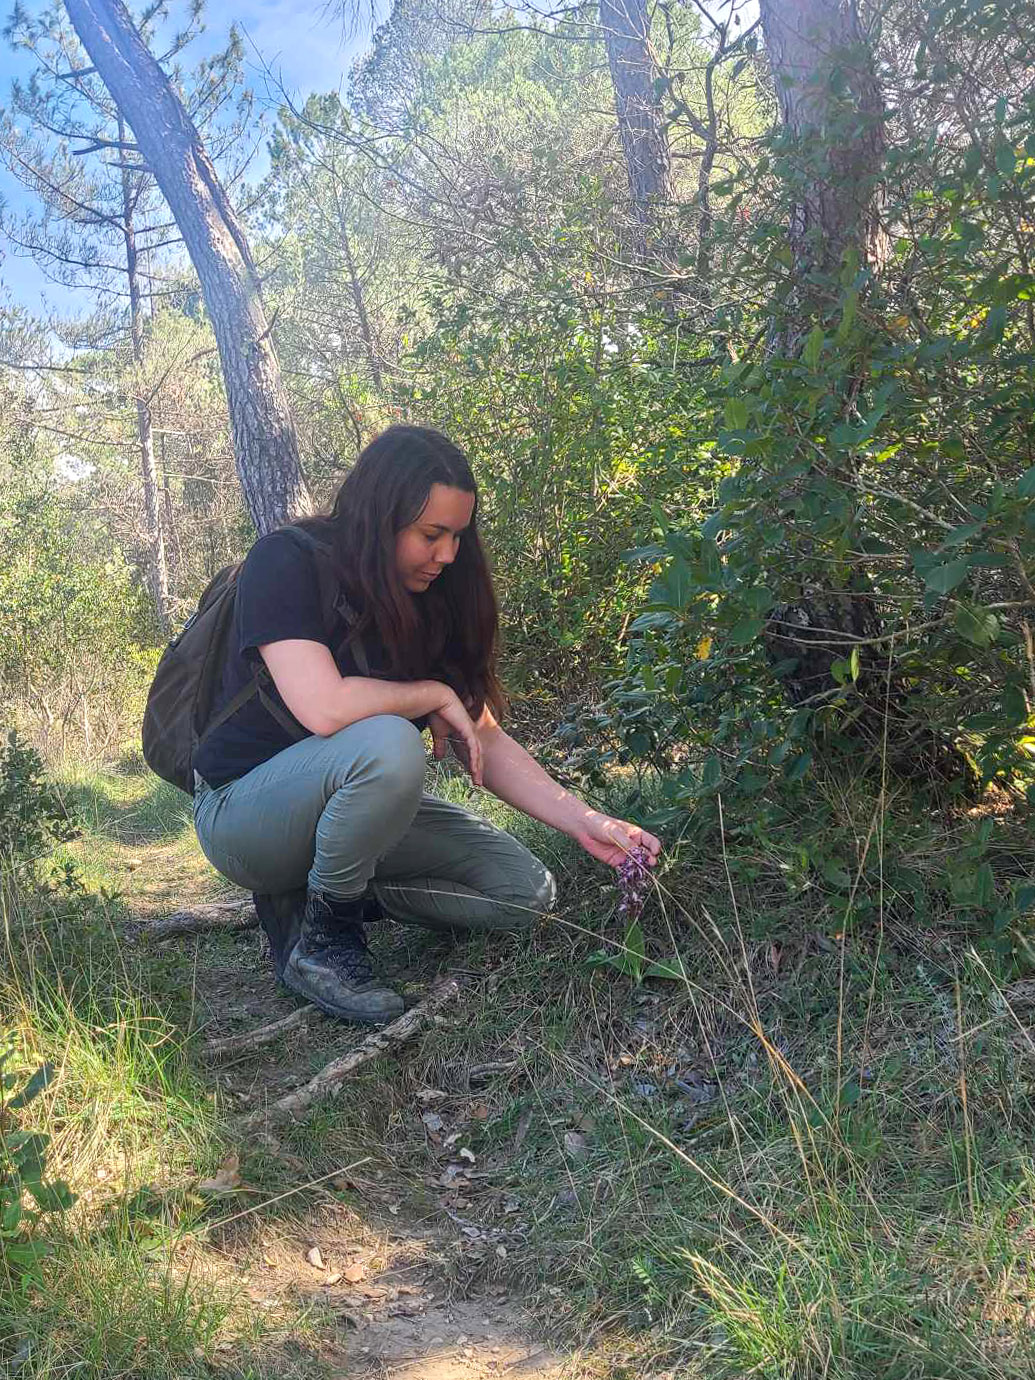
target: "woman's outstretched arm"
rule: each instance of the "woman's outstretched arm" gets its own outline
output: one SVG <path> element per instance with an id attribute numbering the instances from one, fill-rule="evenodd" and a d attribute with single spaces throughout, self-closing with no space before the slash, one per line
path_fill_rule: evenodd
<path id="1" fill-rule="evenodd" d="M 652 866 L 661 851 L 661 841 L 639 826 L 614 818 L 594 809 L 551 777 L 526 750 L 501 729 L 487 707 L 475 725 L 482 749 L 482 775 L 484 787 L 515 808 L 571 836 L 592 856 L 612 866 L 619 866 L 634 847 L 641 846 L 647 850 Z M 430 724 L 435 743 L 435 757 L 444 757 L 447 738 L 459 749 L 458 756 L 464 761 L 463 747 L 445 724 L 432 715 Z"/>

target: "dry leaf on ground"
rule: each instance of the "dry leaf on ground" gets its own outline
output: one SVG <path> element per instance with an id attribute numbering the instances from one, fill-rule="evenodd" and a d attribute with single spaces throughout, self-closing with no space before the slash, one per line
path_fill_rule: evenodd
<path id="1" fill-rule="evenodd" d="M 212 1178 L 201 1180 L 198 1185 L 198 1192 L 205 1194 L 215 1194 L 233 1191 L 241 1185 L 241 1177 L 239 1171 L 239 1155 L 230 1155 Z"/>
<path id="2" fill-rule="evenodd" d="M 563 1139 L 564 1150 L 574 1158 L 584 1159 L 588 1152 L 588 1146 L 585 1137 L 579 1133 L 574 1131 L 564 1132 Z"/>

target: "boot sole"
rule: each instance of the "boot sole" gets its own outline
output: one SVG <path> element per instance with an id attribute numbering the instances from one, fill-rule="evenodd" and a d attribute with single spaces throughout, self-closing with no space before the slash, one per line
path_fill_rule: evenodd
<path id="1" fill-rule="evenodd" d="M 339 1007 L 318 997 L 307 990 L 303 984 L 296 984 L 291 981 L 290 970 L 286 967 L 280 978 L 281 982 L 296 994 L 301 996 L 327 1014 L 352 1023 L 374 1025 L 386 1025 L 404 1013 L 405 1007 L 401 1006 L 399 1010 L 388 1014 L 376 1014 L 351 1008 Z"/>

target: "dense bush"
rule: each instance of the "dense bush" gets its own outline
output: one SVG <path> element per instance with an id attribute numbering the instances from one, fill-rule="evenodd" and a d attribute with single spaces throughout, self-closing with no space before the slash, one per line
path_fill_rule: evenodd
<path id="1" fill-rule="evenodd" d="M 36 860 L 48 853 L 55 843 L 67 841 L 78 835 L 79 827 L 74 811 L 70 810 L 53 784 L 46 778 L 42 761 L 35 749 L 19 740 L 13 729 L 0 749 L 0 863 L 16 860 Z"/>
<path id="2" fill-rule="evenodd" d="M 621 559 L 649 523 L 654 506 L 694 506 L 710 490 L 706 452 L 689 444 L 665 331 L 649 311 L 630 313 L 602 300 L 589 272 L 580 277 L 570 270 L 545 275 L 503 300 L 477 299 L 474 294 L 431 303 L 436 325 L 413 350 L 408 408 L 432 421 L 468 448 L 483 495 L 483 515 L 503 611 L 508 673 L 519 685 L 546 684 L 554 693 L 573 692 L 621 667 L 623 634 L 647 591 L 642 572 Z"/>
<path id="3" fill-rule="evenodd" d="M 110 543 L 99 523 L 77 511 L 74 492 L 67 492 L 42 466 L 28 476 L 0 466 L 0 608 L 0 687 L 10 716 L 48 752 L 60 752 L 72 744 L 96 753 L 118 747 L 130 723 L 136 724 L 153 657 L 145 648 L 155 635 L 146 595 L 126 560 Z"/>
<path id="4" fill-rule="evenodd" d="M 734 358 L 705 379 L 695 416 L 699 441 L 713 451 L 718 502 L 701 517 L 667 501 L 656 505 L 653 539 L 631 555 L 656 576 L 636 622 L 625 675 L 614 684 L 608 705 L 568 739 L 611 728 L 619 755 L 646 758 L 662 769 L 676 819 L 713 794 L 756 796 L 775 780 L 785 787 L 806 776 L 819 748 L 848 753 L 855 773 L 888 764 L 914 781 L 970 790 L 993 782 L 1021 792 L 1032 782 L 1035 596 L 1035 335 L 1031 311 L 1035 282 L 1011 226 L 1016 215 L 1031 217 L 1035 191 L 1035 102 L 1008 114 L 1003 100 L 965 140 L 933 157 L 930 142 L 890 144 L 882 171 L 891 256 L 879 276 L 847 254 L 837 275 L 812 284 L 819 307 L 798 328 L 799 347 L 763 349 L 758 328 L 783 341 L 798 297 L 781 226 L 787 222 L 816 154 L 778 133 L 760 164 L 727 181 L 725 213 L 731 235 L 749 208 L 751 225 L 737 269 L 743 302 L 766 300 L 766 315 L 743 308 L 727 318 Z"/>

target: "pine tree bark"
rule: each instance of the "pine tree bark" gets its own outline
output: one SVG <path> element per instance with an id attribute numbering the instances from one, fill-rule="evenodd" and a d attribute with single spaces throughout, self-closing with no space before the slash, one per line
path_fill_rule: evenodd
<path id="1" fill-rule="evenodd" d="M 291 517 L 311 513 L 312 503 L 300 466 L 297 437 L 261 297 L 260 283 L 245 236 L 194 126 L 161 67 L 140 38 L 121 0 L 65 0 L 67 12 L 92 62 L 135 136 L 141 153 L 169 205 L 199 277 L 219 349 L 228 402 L 237 473 L 255 526 L 261 535 Z"/>
<path id="2" fill-rule="evenodd" d="M 151 411 L 148 401 L 138 391 L 136 399 L 138 437 L 145 508 L 145 526 L 149 580 L 158 623 L 163 636 L 169 633 L 169 592 L 163 521 L 159 506 L 158 479 L 154 448 Z M 134 218 L 133 192 L 130 169 L 123 163 L 121 174 L 122 206 L 122 227 L 125 240 L 126 269 L 129 294 L 132 355 L 138 372 L 143 362 L 143 324 Z M 124 122 L 120 115 L 118 123 L 119 142 L 126 143 Z"/>
<path id="3" fill-rule="evenodd" d="M 614 92 L 617 121 L 626 165 L 632 207 L 636 223 L 640 254 L 649 255 L 649 237 L 673 199 L 671 161 L 662 103 L 654 84 L 659 74 L 651 48 L 647 0 L 600 0 L 599 11 Z M 664 242 L 660 249 L 664 258 Z"/>
<path id="4" fill-rule="evenodd" d="M 841 269 L 849 256 L 861 267 L 880 267 L 880 238 L 877 191 L 884 144 L 883 102 L 872 53 L 860 22 L 856 0 L 760 0 L 760 17 L 783 126 L 795 137 L 800 198 L 792 207 L 787 231 L 793 262 L 790 291 L 773 320 L 768 346 L 771 355 L 795 356 L 811 326 L 838 311 Z M 784 688 L 792 703 L 801 704 L 836 687 L 832 665 L 881 631 L 880 617 L 869 595 L 864 571 L 858 571 L 854 589 L 837 591 L 824 586 L 804 588 L 798 601 L 774 608 L 766 628 L 766 650 L 772 663 L 797 662 L 783 677 Z M 869 658 L 864 656 L 862 683 L 866 682 Z"/>
<path id="5" fill-rule="evenodd" d="M 788 319 L 778 327 L 773 345 L 783 353 L 794 353 L 808 327 L 810 315 L 831 309 L 830 280 L 835 281 L 847 253 L 855 253 L 860 267 L 880 268 L 887 250 L 879 216 L 879 180 L 885 138 L 882 95 L 872 51 L 860 21 L 856 0 L 760 0 L 760 16 L 782 122 L 813 153 L 802 181 L 802 193 L 791 214 L 787 235 L 794 258 L 795 299 Z"/>

